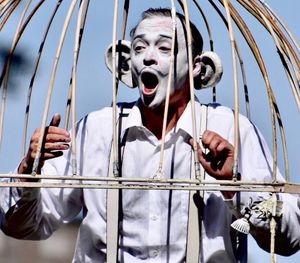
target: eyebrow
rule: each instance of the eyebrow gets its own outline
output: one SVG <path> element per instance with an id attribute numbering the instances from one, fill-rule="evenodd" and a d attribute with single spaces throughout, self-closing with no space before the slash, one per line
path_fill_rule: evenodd
<path id="1" fill-rule="evenodd" d="M 159 34 L 160 38 L 163 38 L 172 39 L 172 36 L 167 35 L 163 34 Z M 133 39 L 134 40 L 140 38 L 145 38 L 143 37 L 147 34 L 138 34 L 140 35 L 136 35 Z"/>

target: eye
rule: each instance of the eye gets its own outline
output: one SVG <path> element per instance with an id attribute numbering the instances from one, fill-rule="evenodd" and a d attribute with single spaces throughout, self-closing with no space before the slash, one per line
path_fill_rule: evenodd
<path id="1" fill-rule="evenodd" d="M 145 46 L 142 42 L 138 41 L 140 42 L 136 42 L 133 47 L 135 52 L 138 53 L 142 52 L 145 48 Z"/>
<path id="2" fill-rule="evenodd" d="M 169 54 L 171 52 L 171 48 L 168 46 L 161 46 L 160 45 L 159 50 L 163 53 Z"/>
<path id="3" fill-rule="evenodd" d="M 138 45 L 134 47 L 135 52 L 139 53 L 140 52 L 143 50 L 144 50 L 145 47 L 141 45 Z"/>

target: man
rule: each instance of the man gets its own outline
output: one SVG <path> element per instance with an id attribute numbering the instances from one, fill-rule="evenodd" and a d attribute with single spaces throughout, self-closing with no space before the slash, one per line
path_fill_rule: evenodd
<path id="1" fill-rule="evenodd" d="M 133 84 L 138 86 L 141 98 L 131 109 L 120 135 L 123 142 L 122 158 L 122 177 L 152 178 L 158 166 L 162 133 L 163 111 L 166 95 L 172 44 L 172 22 L 170 11 L 165 9 L 149 9 L 132 33 L 132 43 L 128 61 Z M 106 191 L 102 189 L 12 189 L 12 193 L 3 188 L 1 194 L 3 218 L 1 228 L 7 234 L 18 238 L 31 239 L 45 239 L 62 225 L 71 221 L 83 210 L 83 218 L 80 228 L 73 262 L 106 262 Z M 185 262 L 186 253 L 189 191 L 123 190 L 121 197 L 121 213 L 119 234 L 119 261 L 124 262 Z M 177 25 L 176 38 L 175 65 L 172 75 L 170 103 L 166 129 L 165 160 L 164 174 L 166 178 L 189 179 L 192 165 L 192 148 L 190 142 L 193 135 L 192 129 L 186 33 L 183 17 L 178 15 L 176 21 Z M 234 198 L 235 192 L 223 193 L 213 191 L 204 193 L 202 212 L 203 221 L 201 258 L 202 262 L 235 262 L 237 256 L 231 234 L 232 214 L 237 211 L 234 206 L 234 199 L 227 201 L 226 198 Z M 112 108 L 106 108 L 92 113 L 79 122 L 76 140 L 78 145 L 78 174 L 90 176 L 108 176 L 112 136 Z M 232 179 L 233 155 L 233 115 L 230 109 L 216 105 L 208 108 L 207 119 L 207 129 L 202 135 L 202 143 L 209 152 L 205 155 L 199 145 L 198 153 L 200 162 L 207 174 L 207 180 Z M 261 180 L 271 181 L 272 160 L 264 141 L 255 127 L 245 118 L 240 116 L 240 150 L 239 166 L 242 180 Z M 69 144 L 71 140 L 69 133 L 58 127 L 60 120 L 59 115 L 55 115 L 47 133 L 43 152 L 42 169 L 43 174 L 71 174 Z M 290 195 L 281 195 L 285 211 L 278 221 L 276 245 L 276 253 L 290 255 L 299 249 L 299 221 L 300 215 L 298 198 Z M 269 249 L 269 219 L 258 211 L 257 215 L 253 212 L 250 218 L 252 234 L 262 248 Z M 193 39 L 193 74 L 196 80 L 203 75 L 202 40 L 198 31 L 192 25 Z M 18 173 L 31 173 L 33 161 L 35 157 L 40 130 L 38 128 L 32 137 L 27 155 L 18 167 Z M 242 207 L 250 201 L 256 203 L 269 198 L 269 194 L 253 193 L 241 193 Z M 200 104 L 197 100 L 196 107 L 197 126 L 200 119 L 207 116 L 201 116 Z"/>

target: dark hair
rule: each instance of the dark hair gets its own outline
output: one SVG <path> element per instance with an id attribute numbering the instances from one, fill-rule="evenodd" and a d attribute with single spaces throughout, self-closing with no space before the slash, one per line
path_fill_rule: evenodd
<path id="1" fill-rule="evenodd" d="M 135 33 L 137 27 L 140 22 L 146 19 L 155 16 L 173 17 L 172 16 L 171 11 L 169 8 L 149 8 L 149 9 L 143 12 L 140 21 L 130 32 L 130 36 L 133 37 Z M 201 35 L 196 26 L 191 22 L 190 23 L 191 32 L 192 40 L 192 54 L 194 58 L 197 54 L 201 54 L 203 47 L 203 40 Z M 180 13 L 177 12 L 176 15 L 183 24 L 183 25 L 187 24 L 185 22 L 185 16 Z"/>

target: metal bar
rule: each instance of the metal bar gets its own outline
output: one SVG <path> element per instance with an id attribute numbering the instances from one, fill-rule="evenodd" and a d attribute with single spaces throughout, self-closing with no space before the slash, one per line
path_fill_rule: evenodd
<path id="1" fill-rule="evenodd" d="M 99 184 L 87 183 L 60 183 L 28 182 L 4 182 L 0 182 L 0 187 L 10 187 L 33 188 L 63 188 L 86 189 L 127 189 L 150 190 L 172 190 L 195 191 L 225 191 L 248 192 L 264 192 L 281 193 L 300 194 L 300 184 L 280 183 L 274 184 L 270 183 L 270 184 L 265 183 L 257 184 L 246 184 L 243 182 L 239 182 L 239 185 L 233 182 L 226 185 L 224 184 L 201 183 L 191 184 L 190 185 L 186 184 L 170 184 L 161 182 L 157 182 L 134 183 L 123 182 L 122 184 L 108 183 Z"/>
<path id="2" fill-rule="evenodd" d="M 23 134 L 22 157 L 23 156 L 24 156 L 26 152 L 26 144 L 28 129 L 29 115 L 31 103 L 31 99 L 33 90 L 33 86 L 35 81 L 36 74 L 39 66 L 42 53 L 43 52 L 45 43 L 48 36 L 49 31 L 55 16 L 61 4 L 62 0 L 58 0 L 58 1 L 50 18 L 48 23 L 43 37 L 39 48 L 38 55 L 35 62 L 33 72 L 28 89 L 26 106 L 25 111 Z"/>
<path id="3" fill-rule="evenodd" d="M 237 69 L 236 48 L 236 42 L 233 29 L 232 21 L 231 12 L 229 8 L 229 2 L 228 0 L 224 0 L 223 3 L 225 8 L 227 19 L 228 28 L 230 40 L 231 47 L 232 61 L 233 72 L 234 88 L 234 161 L 232 171 L 233 169 L 233 177 L 236 181 L 237 178 L 238 172 L 238 168 L 239 146 L 239 98 L 238 77 Z"/>
<path id="4" fill-rule="evenodd" d="M 73 0 L 68 11 L 68 13 L 66 17 L 62 31 L 54 62 L 53 67 L 51 74 L 50 82 L 48 88 L 47 97 L 45 103 L 41 127 L 41 132 L 38 144 L 37 150 L 36 157 L 34 161 L 32 170 L 32 174 L 37 174 L 39 166 L 41 154 L 43 140 L 49 111 L 51 99 L 53 91 L 55 78 L 58 65 L 67 30 L 76 4 L 78 0 Z"/>

